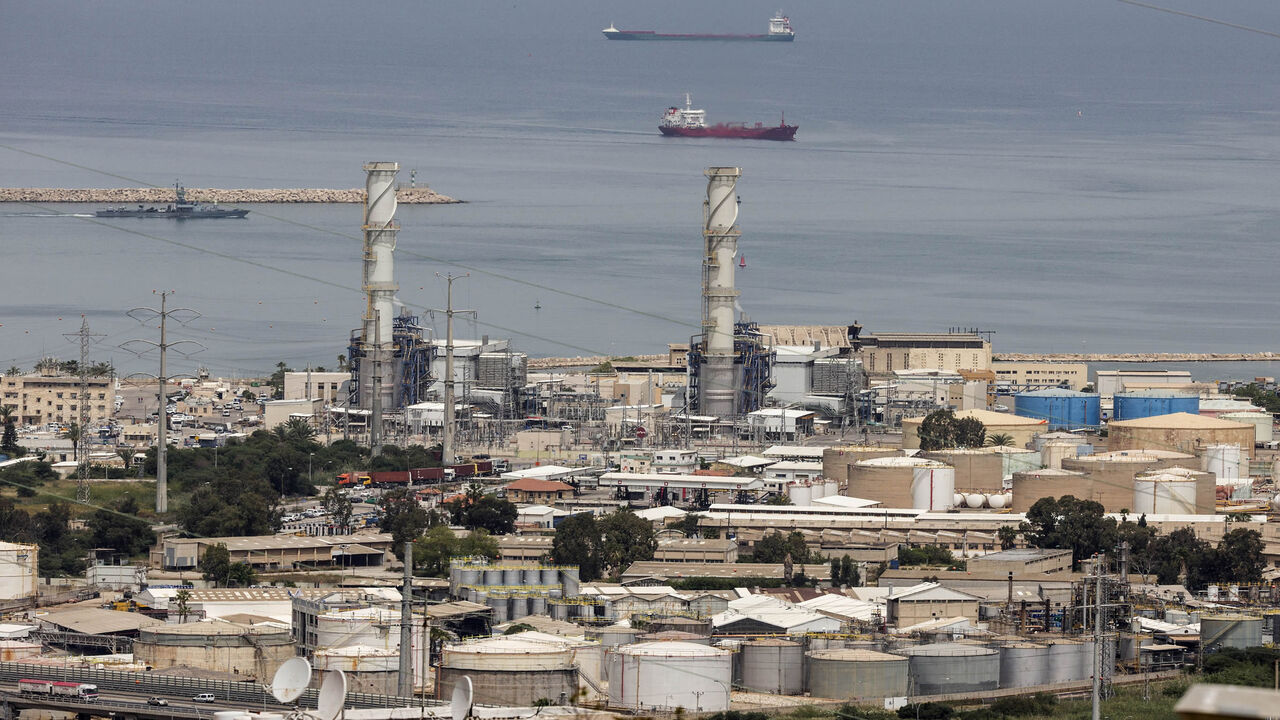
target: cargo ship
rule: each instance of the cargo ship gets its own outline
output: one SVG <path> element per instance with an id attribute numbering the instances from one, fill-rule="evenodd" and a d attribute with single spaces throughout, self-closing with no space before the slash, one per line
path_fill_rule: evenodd
<path id="1" fill-rule="evenodd" d="M 682 109 L 675 106 L 668 108 L 660 121 L 659 129 L 663 135 L 679 137 L 705 137 L 788 141 L 794 139 L 798 126 L 785 124 L 785 114 L 778 126 L 766 126 L 761 123 L 750 126 L 744 123 L 720 123 L 709 126 L 706 121 L 706 110 L 691 108 L 691 96 L 686 94 L 686 107 Z"/>
<path id="2" fill-rule="evenodd" d="M 794 40 L 795 34 L 789 19 L 779 11 L 769 22 L 768 32 L 764 34 L 717 34 L 695 33 L 660 33 L 649 30 L 629 30 L 619 29 L 611 25 L 602 31 L 606 38 L 612 40 L 696 41 L 776 41 L 789 42 Z"/>
<path id="3" fill-rule="evenodd" d="M 185 195 L 185 188 L 178 182 L 175 186 L 176 202 L 163 207 L 145 207 L 140 204 L 136 208 L 124 207 L 106 208 L 95 212 L 95 216 L 101 218 L 133 218 L 207 219 L 226 218 L 245 218 L 250 210 L 235 208 L 210 207 L 194 202 L 187 202 Z"/>

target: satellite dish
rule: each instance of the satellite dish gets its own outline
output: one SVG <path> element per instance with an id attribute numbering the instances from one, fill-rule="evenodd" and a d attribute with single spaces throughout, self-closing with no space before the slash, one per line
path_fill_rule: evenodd
<path id="1" fill-rule="evenodd" d="M 296 657 L 288 660 L 280 666 L 274 675 L 271 686 L 271 693 L 276 700 L 283 704 L 290 704 L 299 698 L 309 685 L 311 677 L 311 664 L 304 658 Z"/>
<path id="2" fill-rule="evenodd" d="M 473 699 L 472 682 L 469 676 L 462 676 L 454 686 L 451 701 L 451 708 L 452 720 L 467 720 L 471 715 Z"/>
<path id="3" fill-rule="evenodd" d="M 342 670 L 331 670 L 325 672 L 319 692 L 317 709 L 313 715 L 318 720 L 335 720 L 344 708 L 347 691 L 347 681 Z"/>

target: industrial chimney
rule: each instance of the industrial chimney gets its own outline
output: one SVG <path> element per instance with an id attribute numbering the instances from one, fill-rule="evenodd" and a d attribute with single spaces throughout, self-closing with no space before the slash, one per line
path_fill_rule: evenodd
<path id="1" fill-rule="evenodd" d="M 700 384 L 699 411 L 704 415 L 731 416 L 740 412 L 737 401 L 739 381 L 735 367 L 735 305 L 739 293 L 735 288 L 735 259 L 740 231 L 736 225 L 738 208 L 736 185 L 742 169 L 735 167 L 710 167 L 704 173 L 708 179 L 707 195 L 704 207 L 703 315 L 702 319 L 704 347 Z"/>
<path id="2" fill-rule="evenodd" d="M 382 407 L 393 407 L 394 382 L 381 382 L 381 373 L 389 369 L 393 346 L 394 297 L 398 289 L 394 279 L 394 253 L 398 228 L 394 218 L 397 205 L 395 180 L 399 167 L 396 162 L 369 162 L 362 167 L 367 172 L 365 209 L 363 227 L 363 289 L 366 295 L 366 309 L 363 318 L 362 344 L 365 349 L 365 359 L 372 361 L 373 368 L 362 369 L 361 406 L 370 407 L 374 396 L 373 383 L 378 383 Z"/>

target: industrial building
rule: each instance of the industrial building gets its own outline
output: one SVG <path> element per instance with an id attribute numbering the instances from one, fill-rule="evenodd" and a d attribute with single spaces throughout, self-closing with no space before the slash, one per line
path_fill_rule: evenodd
<path id="1" fill-rule="evenodd" d="M 995 375 L 997 390 L 1000 394 L 1055 388 L 1063 388 L 1075 391 L 1082 391 L 1088 384 L 1088 366 L 1084 363 L 997 360 L 992 362 L 991 368 Z"/>
<path id="2" fill-rule="evenodd" d="M 326 665 L 348 665 L 361 673 L 355 680 L 368 687 L 394 687 L 399 670 L 400 653 L 406 650 L 401 645 L 401 592 L 391 589 L 362 588 L 331 591 L 317 597 L 293 597 L 292 602 L 292 635 L 298 654 Z M 430 661 L 425 618 L 422 613 L 413 613 L 410 620 L 411 661 L 414 687 L 424 686 Z M 331 651 L 349 649 L 339 654 Z"/>
<path id="3" fill-rule="evenodd" d="M 888 375 L 898 370 L 929 369 L 954 373 L 964 370 L 990 370 L 992 365 L 990 341 L 975 333 L 877 333 L 866 336 L 862 342 L 861 358 L 868 373 Z"/>

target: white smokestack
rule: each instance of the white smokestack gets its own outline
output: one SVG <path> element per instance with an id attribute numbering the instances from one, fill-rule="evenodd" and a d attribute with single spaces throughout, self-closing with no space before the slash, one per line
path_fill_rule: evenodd
<path id="1" fill-rule="evenodd" d="M 371 348 L 377 339 L 384 349 L 391 347 L 394 312 L 394 297 L 398 289 L 394 279 L 394 252 L 398 227 L 394 219 L 397 203 L 395 192 L 395 180 L 399 167 L 396 162 L 371 162 L 364 165 L 367 176 L 364 227 L 364 278 L 363 287 L 367 297 L 367 305 L 364 320 L 364 342 Z"/>
<path id="2" fill-rule="evenodd" d="M 705 363 L 701 373 L 701 413 L 726 417 L 736 414 L 738 409 L 734 363 L 734 323 L 738 292 L 735 288 L 735 260 L 740 232 L 736 224 L 738 211 L 736 185 L 742 171 L 735 167 L 710 167 L 704 173 L 708 179 L 707 198 L 704 207 L 704 244 L 703 322 L 705 343 Z"/>

